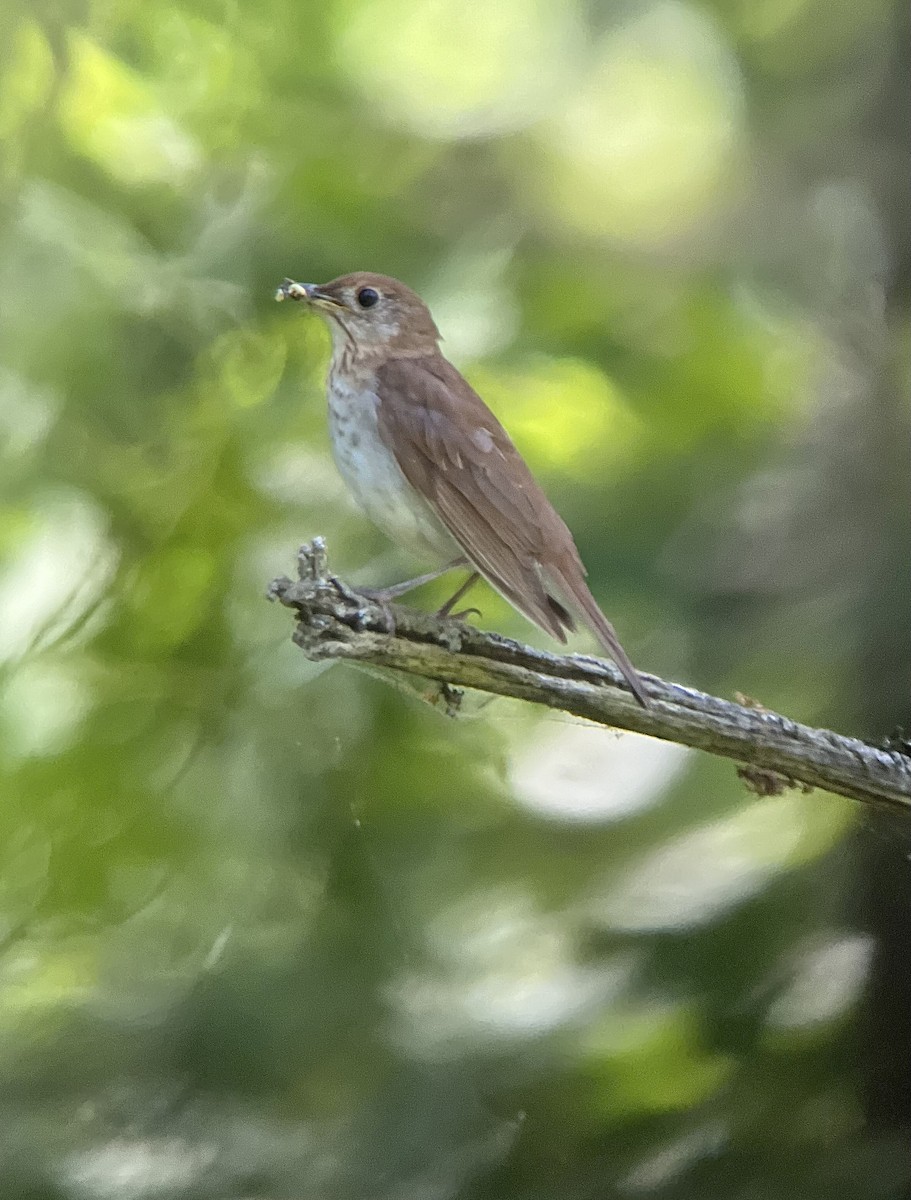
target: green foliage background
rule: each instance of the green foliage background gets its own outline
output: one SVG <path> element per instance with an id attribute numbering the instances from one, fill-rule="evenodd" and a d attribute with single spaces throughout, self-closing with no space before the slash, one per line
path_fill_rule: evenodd
<path id="1" fill-rule="evenodd" d="M 0 12 L 0 1195 L 11 1200 L 667 1197 L 899 1200 L 911 1186 L 908 1127 L 907 830 L 885 827 L 827 795 L 751 798 L 728 765 L 502 702 L 472 702 L 455 722 L 362 672 L 309 665 L 290 643 L 288 614 L 264 602 L 267 580 L 291 569 L 297 544 L 320 532 L 345 576 L 379 584 L 411 569 L 351 507 L 328 456 L 321 390 L 328 340 L 318 321 L 271 299 L 282 276 L 321 281 L 357 267 L 400 275 L 430 300 L 450 353 L 502 416 L 577 535 L 594 587 L 637 665 L 710 690 L 741 691 L 800 719 L 877 737 L 908 716 L 908 44 L 904 6 L 886 1 L 563 0 L 36 1 Z M 529 640 L 537 634 L 486 591 L 483 622 Z"/>

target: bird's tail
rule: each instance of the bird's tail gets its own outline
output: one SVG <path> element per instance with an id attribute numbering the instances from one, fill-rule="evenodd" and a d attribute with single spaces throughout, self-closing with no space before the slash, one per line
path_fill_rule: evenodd
<path id="1" fill-rule="evenodd" d="M 641 677 L 635 668 L 619 641 L 613 627 L 601 611 L 593 597 L 588 593 L 589 604 L 584 605 L 586 621 L 601 643 L 617 665 L 639 703 L 645 708 L 649 707 L 650 701 Z"/>
<path id="2" fill-rule="evenodd" d="M 596 636 L 604 648 L 616 664 L 638 702 L 645 708 L 650 707 L 650 701 L 643 681 L 620 643 L 614 628 L 602 612 L 580 572 L 577 577 L 575 571 L 570 578 L 563 570 L 558 574 L 551 569 L 548 574 L 556 585 L 562 600 L 575 610 Z"/>

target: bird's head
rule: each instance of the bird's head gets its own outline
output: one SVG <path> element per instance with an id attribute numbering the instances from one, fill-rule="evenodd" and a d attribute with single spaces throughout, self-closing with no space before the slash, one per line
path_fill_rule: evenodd
<path id="1" fill-rule="evenodd" d="M 287 278 L 278 290 L 275 298 L 303 300 L 327 319 L 336 345 L 348 344 L 362 356 L 381 355 L 399 356 L 434 353 L 441 336 L 426 305 L 418 295 L 404 284 L 388 276 L 364 272 L 357 272 L 341 276 L 323 285 L 297 283 Z"/>

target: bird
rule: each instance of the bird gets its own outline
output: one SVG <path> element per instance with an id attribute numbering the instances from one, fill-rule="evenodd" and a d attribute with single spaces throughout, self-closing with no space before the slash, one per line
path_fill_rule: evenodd
<path id="1" fill-rule="evenodd" d="M 637 702 L 648 708 L 648 690 L 586 584 L 586 572 L 572 536 L 497 417 L 440 349 L 441 335 L 426 304 L 409 286 L 387 275 L 355 271 L 321 285 L 283 280 L 275 299 L 301 301 L 327 320 L 333 344 L 327 382 L 330 436 L 336 465 L 359 507 L 394 543 L 420 558 L 444 565 L 419 577 L 386 588 L 361 591 L 385 602 L 461 566 L 471 574 L 439 612 L 446 617 L 480 576 L 530 621 L 562 643 L 578 621 L 590 629 L 616 664 Z"/>

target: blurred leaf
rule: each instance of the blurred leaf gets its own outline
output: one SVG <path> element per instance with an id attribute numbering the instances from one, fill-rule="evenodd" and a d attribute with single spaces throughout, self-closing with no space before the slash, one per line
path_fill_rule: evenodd
<path id="1" fill-rule="evenodd" d="M 694 1108 L 728 1081 L 736 1066 L 732 1059 L 708 1053 L 700 1044 L 698 1020 L 688 1010 L 655 1010 L 632 1013 L 618 1013 L 591 1030 L 585 1049 L 589 1056 L 588 1068 L 600 1084 L 599 1104 L 606 1112 L 630 1116 Z"/>
<path id="2" fill-rule="evenodd" d="M 199 148 L 171 117 L 159 107 L 151 89 L 135 72 L 86 36 L 73 33 L 69 40 L 70 74 L 60 103 L 60 118 L 64 130 L 75 148 L 95 162 L 120 182 L 130 185 L 157 183 L 181 184 L 200 164 Z"/>

